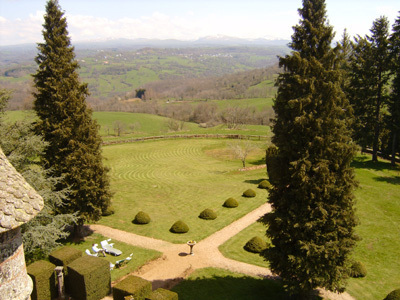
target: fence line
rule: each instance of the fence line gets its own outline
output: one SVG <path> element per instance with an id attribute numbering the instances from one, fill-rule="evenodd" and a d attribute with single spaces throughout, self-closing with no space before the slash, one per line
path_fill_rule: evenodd
<path id="1" fill-rule="evenodd" d="M 131 139 L 111 141 L 107 141 L 103 142 L 103 145 L 109 145 L 129 143 L 144 141 L 150 140 L 173 139 L 180 139 L 203 138 L 208 138 L 225 139 L 258 140 L 267 139 L 269 136 L 257 135 L 250 135 L 230 134 L 194 134 L 190 135 L 170 135 L 154 136 L 137 138 Z"/>

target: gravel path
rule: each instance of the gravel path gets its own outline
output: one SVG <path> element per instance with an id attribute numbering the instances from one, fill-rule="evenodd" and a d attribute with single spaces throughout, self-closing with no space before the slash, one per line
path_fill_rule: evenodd
<path id="1" fill-rule="evenodd" d="M 131 274 L 139 276 L 153 282 L 153 289 L 161 287 L 169 289 L 190 275 L 194 270 L 209 267 L 213 267 L 220 268 L 252 276 L 274 276 L 269 269 L 229 259 L 223 256 L 218 249 L 219 246 L 238 233 L 242 230 L 255 222 L 266 213 L 271 211 L 270 204 L 264 204 L 243 217 L 199 242 L 194 247 L 194 255 L 189 255 L 189 246 L 185 244 L 175 244 L 164 241 L 146 237 L 100 225 L 90 225 L 90 229 L 107 237 L 127 243 L 132 245 L 159 251 L 163 253 L 162 257 L 143 266 L 143 267 Z M 332 300 L 355 300 L 348 293 L 336 294 L 320 290 L 322 294 Z M 107 297 L 102 300 L 107 300 L 112 299 L 112 297 Z"/>

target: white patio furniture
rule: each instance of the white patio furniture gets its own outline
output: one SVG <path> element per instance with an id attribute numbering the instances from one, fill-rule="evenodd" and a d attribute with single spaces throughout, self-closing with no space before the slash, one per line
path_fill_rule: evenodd
<path id="1" fill-rule="evenodd" d="M 97 257 L 97 253 L 93 254 L 91 253 L 89 249 L 86 249 L 85 251 L 87 255 L 92 256 L 93 256 Z"/>
<path id="2" fill-rule="evenodd" d="M 100 254 L 105 257 L 105 250 L 102 248 L 98 248 L 98 244 L 93 244 L 92 249 L 97 255 L 98 257 Z"/>
<path id="3" fill-rule="evenodd" d="M 118 256 L 122 254 L 122 251 L 113 247 L 114 244 L 109 244 L 107 240 L 103 240 L 105 241 L 101 241 L 102 248 L 106 251 L 104 252 L 111 254 L 115 256 Z"/>
<path id="4" fill-rule="evenodd" d="M 131 253 L 127 258 L 116 261 L 116 264 L 115 264 L 117 268 L 119 268 L 123 265 L 126 264 L 132 259 L 133 253 Z"/>

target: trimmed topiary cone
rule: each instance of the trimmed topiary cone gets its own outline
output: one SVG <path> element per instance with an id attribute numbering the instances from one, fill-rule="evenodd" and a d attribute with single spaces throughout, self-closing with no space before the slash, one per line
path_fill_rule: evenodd
<path id="1" fill-rule="evenodd" d="M 247 198 L 251 197 L 255 197 L 256 195 L 255 191 L 251 189 L 249 189 L 245 191 L 244 190 L 243 195 L 245 197 L 249 197 Z"/>
<path id="2" fill-rule="evenodd" d="M 260 253 L 266 249 L 267 247 L 267 243 L 261 238 L 262 237 L 256 236 L 254 237 L 248 241 L 244 247 L 245 250 L 249 252 L 256 253 Z"/>
<path id="3" fill-rule="evenodd" d="M 199 218 L 201 218 L 207 220 L 213 220 L 217 218 L 217 214 L 211 209 L 208 208 L 204 210 L 200 213 Z"/>
<path id="4" fill-rule="evenodd" d="M 185 233 L 189 231 L 189 228 L 187 224 L 180 220 L 176 222 L 175 222 L 170 229 L 170 232 L 175 233 L 181 234 Z"/>
<path id="5" fill-rule="evenodd" d="M 353 263 L 350 269 L 350 276 L 354 278 L 357 278 L 364 277 L 367 275 L 367 271 L 366 268 L 363 263 L 357 261 Z"/>
<path id="6" fill-rule="evenodd" d="M 229 198 L 224 202 L 223 206 L 229 208 L 234 208 L 238 207 L 239 204 L 236 199 L 232 198 Z"/>
<path id="7" fill-rule="evenodd" d="M 263 189 L 270 189 L 272 187 L 269 181 L 267 180 L 263 180 L 258 184 L 258 188 Z"/>
<path id="8" fill-rule="evenodd" d="M 385 300 L 400 300 L 400 289 L 395 289 L 397 290 L 394 290 L 387 295 L 384 299 Z"/>
<path id="9" fill-rule="evenodd" d="M 136 215 L 133 221 L 134 224 L 145 225 L 143 224 L 148 224 L 151 220 L 151 219 L 148 214 L 142 211 L 139 211 Z"/>

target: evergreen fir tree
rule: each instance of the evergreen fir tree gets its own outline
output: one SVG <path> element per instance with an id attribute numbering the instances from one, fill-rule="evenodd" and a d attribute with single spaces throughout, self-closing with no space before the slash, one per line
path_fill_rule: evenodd
<path id="1" fill-rule="evenodd" d="M 270 181 L 273 186 L 270 190 L 269 198 L 273 211 L 262 218 L 267 226 L 267 235 L 273 244 L 262 254 L 270 263 L 271 270 L 279 275 L 288 291 L 298 299 L 309 299 L 311 291 L 318 286 L 334 291 L 343 291 L 349 268 L 348 258 L 357 239 L 354 233 L 356 222 L 353 191 L 356 184 L 350 164 L 356 152 L 356 148 L 351 139 L 348 125 L 352 117 L 350 106 L 341 88 L 343 81 L 341 67 L 343 65 L 340 47 L 332 48 L 333 29 L 327 22 L 325 0 L 303 0 L 303 7 L 298 11 L 301 17 L 300 24 L 295 26 L 290 45 L 293 51 L 284 57 L 280 57 L 279 65 L 285 69 L 277 79 L 278 90 L 274 105 L 276 117 L 272 129 L 274 134 L 272 141 L 275 145 L 267 150 L 267 167 Z"/>
<path id="2" fill-rule="evenodd" d="M 45 258 L 53 250 L 60 245 L 59 240 L 69 235 L 65 228 L 73 224 L 76 220 L 75 214 L 59 214 L 55 215 L 56 208 L 62 206 L 69 191 L 68 189 L 55 191 L 55 187 L 61 178 L 50 177 L 48 170 L 44 170 L 38 163 L 38 158 L 44 150 L 46 144 L 41 137 L 34 134 L 34 130 L 32 122 L 28 117 L 20 121 L 12 122 L 7 122 L 3 121 L 4 108 L 7 104 L 11 94 L 8 90 L 0 89 L 0 146 L 10 162 L 25 179 L 44 199 L 44 208 L 31 220 L 22 226 L 22 235 L 24 246 L 25 259 L 29 263 L 35 260 Z"/>
<path id="3" fill-rule="evenodd" d="M 396 160 L 396 153 L 400 152 L 400 15 L 395 21 L 393 27 L 393 31 L 390 40 L 391 60 L 392 58 L 391 68 L 394 78 L 392 82 L 392 91 L 390 99 L 389 97 L 388 109 L 389 113 L 388 122 L 388 126 L 391 131 L 391 137 L 392 141 L 391 150 L 391 164 L 395 166 Z"/>
<path id="4" fill-rule="evenodd" d="M 371 30 L 371 36 L 367 36 L 363 38 L 357 37 L 353 53 L 351 79 L 351 89 L 348 94 L 351 103 L 354 109 L 354 114 L 356 118 L 354 129 L 355 133 L 354 136 L 357 141 L 363 148 L 372 147 L 373 151 L 372 161 L 377 161 L 383 124 L 383 109 L 388 99 L 388 95 L 387 86 L 389 82 L 390 59 L 389 54 L 389 23 L 386 17 L 380 17 L 374 21 Z"/>
<path id="5" fill-rule="evenodd" d="M 34 109 L 39 118 L 36 126 L 37 132 L 43 136 L 48 143 L 44 153 L 43 160 L 46 168 L 50 168 L 53 176 L 62 177 L 63 181 L 59 183 L 58 190 L 67 187 L 71 190 L 66 205 L 58 208 L 60 212 L 78 212 L 79 220 L 77 230 L 86 221 L 98 220 L 109 205 L 111 196 L 109 186 L 108 169 L 103 166 L 101 150 L 101 139 L 98 133 L 98 125 L 92 118 L 92 113 L 85 103 L 88 92 L 87 84 L 80 83 L 77 71 L 79 66 L 75 58 L 74 49 L 71 44 L 67 29 L 67 24 L 57 0 L 48 0 L 46 7 L 46 13 L 44 17 L 43 32 L 44 43 L 38 44 L 38 54 L 36 58 L 38 69 L 34 77 L 35 86 L 37 90 L 34 94 Z"/>

